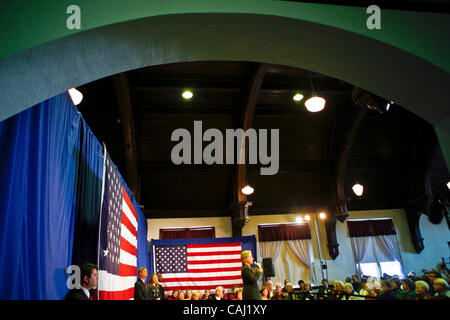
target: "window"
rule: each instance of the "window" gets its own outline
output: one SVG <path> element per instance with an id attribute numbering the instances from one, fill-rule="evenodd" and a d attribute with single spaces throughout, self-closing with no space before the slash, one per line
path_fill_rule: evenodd
<path id="1" fill-rule="evenodd" d="M 380 276 L 379 269 L 377 263 L 361 263 L 359 264 L 362 274 L 365 276 L 367 276 L 379 278 Z"/>
<path id="2" fill-rule="evenodd" d="M 381 272 L 383 274 L 385 273 L 391 276 L 397 275 L 403 278 L 403 274 L 400 263 L 397 261 L 389 261 L 387 262 L 380 262 Z"/>
<path id="3" fill-rule="evenodd" d="M 404 277 L 401 264 L 401 254 L 396 235 L 396 231 L 393 223 L 391 219 L 376 219 L 372 220 L 349 220 L 347 224 L 353 252 L 356 263 L 356 268 L 358 273 L 366 276 L 379 277 L 385 274 L 392 276 L 396 275 L 402 278 Z"/>

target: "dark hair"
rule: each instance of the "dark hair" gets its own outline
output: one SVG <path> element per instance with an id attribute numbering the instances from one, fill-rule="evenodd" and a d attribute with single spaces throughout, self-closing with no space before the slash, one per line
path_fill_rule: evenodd
<path id="1" fill-rule="evenodd" d="M 303 280 L 299 280 L 298 282 L 299 286 L 300 284 L 304 284 L 304 281 Z"/>
<path id="2" fill-rule="evenodd" d="M 396 278 L 392 278 L 390 281 L 391 283 L 394 282 L 396 283 L 398 288 L 400 288 L 401 284 L 401 283 L 400 279 Z"/>
<path id="3" fill-rule="evenodd" d="M 96 265 L 89 263 L 85 263 L 81 265 L 80 264 L 81 278 L 81 283 L 84 283 L 84 278 L 86 275 L 88 279 L 90 278 L 92 274 L 94 269 L 98 271 L 98 267 Z"/>
<path id="4" fill-rule="evenodd" d="M 403 280 L 402 279 L 402 283 L 407 285 L 410 291 L 411 290 L 415 290 L 415 282 L 412 280 L 408 278 Z"/>
<path id="5" fill-rule="evenodd" d="M 390 281 L 386 280 L 384 280 L 380 283 L 383 284 L 389 288 L 390 289 L 391 289 L 391 285 Z"/>
<path id="6" fill-rule="evenodd" d="M 435 270 L 433 270 L 428 273 L 431 274 L 435 275 L 436 278 L 442 278 L 442 277 L 441 273 Z"/>

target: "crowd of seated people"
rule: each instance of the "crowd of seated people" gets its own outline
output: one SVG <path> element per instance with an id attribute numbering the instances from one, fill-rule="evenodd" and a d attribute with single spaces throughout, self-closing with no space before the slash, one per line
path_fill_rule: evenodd
<path id="1" fill-rule="evenodd" d="M 261 288 L 262 300 L 368 300 L 450 300 L 449 276 L 432 269 L 432 271 L 426 271 L 420 276 L 416 276 L 412 273 L 403 279 L 385 274 L 379 279 L 371 277 L 363 277 L 360 279 L 355 275 L 346 278 L 345 283 L 338 280 L 334 281 L 330 285 L 327 279 L 323 279 L 320 286 L 315 288 L 314 293 L 309 284 L 302 280 L 298 282 L 299 287 L 294 290 L 291 283 L 285 279 L 285 286 L 281 290 L 281 283 L 276 283 L 275 288 L 272 293 L 268 290 L 273 284 L 270 280 Z"/>
<path id="2" fill-rule="evenodd" d="M 355 275 L 346 278 L 344 282 L 337 280 L 330 282 L 326 279 L 321 280 L 321 285 L 312 289 L 310 284 L 300 279 L 296 288 L 286 279 L 283 287 L 281 283 L 274 283 L 270 280 L 263 285 L 260 291 L 262 300 L 386 300 L 450 300 L 449 281 L 449 272 L 440 272 L 433 269 L 432 271 L 422 270 L 423 274 L 418 276 L 411 272 L 407 277 L 402 279 L 397 276 L 390 276 L 385 274 L 379 279 L 372 277 L 364 277 L 360 279 Z M 176 300 L 242 300 L 242 288 L 237 285 L 226 291 L 221 285 L 215 288 L 203 290 L 175 290 L 169 295 L 160 294 L 161 299 Z M 158 279 L 152 274 L 150 284 L 151 296 L 158 296 L 158 290 L 152 290 L 153 285 L 159 286 Z M 164 292 L 162 287 L 160 292 Z"/>
<path id="3" fill-rule="evenodd" d="M 225 289 L 221 286 L 216 287 L 214 290 L 214 294 L 211 294 L 211 289 L 199 290 L 193 290 L 195 291 L 189 289 L 185 290 L 173 290 L 171 295 L 167 295 L 167 300 L 242 300 L 242 288 L 236 285 L 231 288 L 229 292 L 225 292 Z"/>

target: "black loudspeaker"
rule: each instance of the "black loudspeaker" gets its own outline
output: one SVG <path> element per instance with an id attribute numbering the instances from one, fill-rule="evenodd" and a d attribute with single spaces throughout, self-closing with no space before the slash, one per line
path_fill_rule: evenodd
<path id="1" fill-rule="evenodd" d="M 264 258 L 262 261 L 264 276 L 265 277 L 273 277 L 275 276 L 275 272 L 273 263 L 272 258 Z"/>

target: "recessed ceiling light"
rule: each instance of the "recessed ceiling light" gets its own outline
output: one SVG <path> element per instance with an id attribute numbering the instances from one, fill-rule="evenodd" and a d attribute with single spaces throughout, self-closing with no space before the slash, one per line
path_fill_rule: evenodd
<path id="1" fill-rule="evenodd" d="M 193 97 L 193 93 L 189 90 L 185 90 L 184 92 L 183 90 L 182 97 L 186 100 L 188 100 L 192 98 Z"/>
<path id="2" fill-rule="evenodd" d="M 293 100 L 297 102 L 301 101 L 303 98 L 304 97 L 303 94 L 299 93 L 297 93 L 293 96 Z"/>

